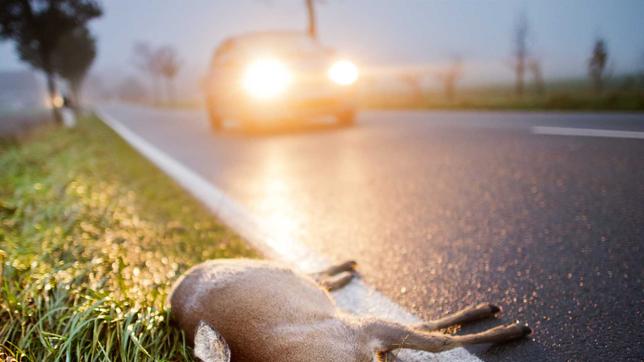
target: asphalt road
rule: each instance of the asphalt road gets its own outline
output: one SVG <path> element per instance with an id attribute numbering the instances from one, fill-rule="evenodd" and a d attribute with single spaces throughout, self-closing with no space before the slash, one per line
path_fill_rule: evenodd
<path id="1" fill-rule="evenodd" d="M 203 111 L 161 111 L 117 105 L 101 107 L 136 133 L 212 181 L 279 234 L 296 239 L 331 259 L 358 259 L 364 280 L 425 320 L 476 303 L 487 301 L 502 305 L 501 322 L 517 320 L 528 323 L 535 332 L 531 339 L 485 350 L 470 350 L 485 361 L 644 360 L 644 267 L 644 139 L 539 135 L 531 133 L 533 126 L 547 126 L 644 131 L 644 115 L 505 113 L 477 112 L 363 112 L 356 127 L 344 128 L 322 125 L 252 134 L 233 129 L 216 135 L 209 131 Z M 463 331 L 477 331 L 498 321 L 466 327 Z"/>

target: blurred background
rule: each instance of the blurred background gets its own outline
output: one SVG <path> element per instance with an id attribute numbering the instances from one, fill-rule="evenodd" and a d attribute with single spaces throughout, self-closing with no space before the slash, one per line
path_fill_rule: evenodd
<path id="1" fill-rule="evenodd" d="M 637 0 L 622 0 L 618 3 L 599 0 L 556 1 L 552 0 L 436 1 L 328 0 L 314 2 L 317 32 L 321 42 L 354 59 L 361 69 L 360 103 L 367 107 L 425 108 L 530 108 L 577 109 L 643 109 L 642 92 L 644 88 L 644 42 L 640 29 L 644 3 Z M 90 36 L 96 40 L 96 56 L 81 84 L 86 98 L 114 98 L 163 106 L 197 107 L 203 102 L 202 81 L 214 49 L 227 37 L 251 31 L 279 29 L 306 30 L 308 18 L 305 1 L 285 0 L 197 1 L 179 2 L 162 0 L 153 3 L 109 1 L 102 2 L 103 16 L 89 23 Z M 13 43 L 0 42 L 0 109 L 20 108 L 26 103 L 44 100 L 44 79 L 21 61 Z M 154 70 L 151 57 L 167 65 Z"/>
<path id="2" fill-rule="evenodd" d="M 128 197 L 151 197 L 148 207 L 163 206 L 191 217 L 197 213 L 183 208 L 186 198 L 172 196 L 152 168 L 106 127 L 109 126 L 203 200 L 204 189 L 218 215 L 245 216 L 230 223 L 244 235 L 264 236 L 283 257 L 300 265 L 308 262 L 301 255 L 320 255 L 335 261 L 359 258 L 361 279 L 418 317 L 428 320 L 475 303 L 492 302 L 503 306 L 503 314 L 487 324 L 464 327 L 461 333 L 480 331 L 482 327 L 519 320 L 536 331 L 531 340 L 472 352 L 486 361 L 644 360 L 642 312 L 644 310 L 644 0 L 0 0 L 0 134 L 53 119 L 65 123 L 75 108 L 79 121 L 76 129 L 46 127 L 36 156 L 6 151 L 4 190 L 15 190 L 11 204 L 0 200 L 0 213 L 19 219 L 21 207 L 34 212 L 39 226 L 42 201 L 23 202 L 23 190 L 39 190 L 49 183 L 17 176 L 40 161 L 60 160 L 55 168 L 43 163 L 42 176 L 73 174 L 71 170 L 90 170 L 91 178 L 61 182 L 41 192 L 56 210 L 77 209 L 60 203 L 58 189 L 91 189 L 119 171 Z M 212 101 L 207 96 L 232 90 L 212 68 L 225 63 L 227 38 L 285 29 L 318 47 L 311 101 L 330 101 L 340 125 L 278 129 L 276 132 L 219 132 L 226 118 L 216 112 L 239 103 L 242 111 L 290 110 L 288 100 L 307 97 L 294 79 L 303 73 L 299 59 L 255 59 L 246 65 L 240 101 Z M 124 253 L 141 260 L 163 259 L 157 256 L 174 246 L 183 257 L 184 230 L 199 231 L 196 221 L 175 227 L 176 240 L 149 235 L 150 245 L 158 248 L 154 258 L 124 248 Z M 196 245 L 182 267 L 214 255 L 209 233 Z M 37 232 L 39 227 L 9 227 L 17 236 L 4 240 L 29 241 L 16 232 Z M 16 335 L 26 331 L 26 341 L 37 341 L 30 329 L 13 326 Z M 111 216 L 111 196 L 101 197 L 107 210 L 93 213 Z M 55 217 L 67 218 L 67 212 L 41 211 Z M 161 351 L 166 345 L 163 335 L 155 340 Z M 56 219 L 50 223 L 54 231 L 61 223 Z"/>

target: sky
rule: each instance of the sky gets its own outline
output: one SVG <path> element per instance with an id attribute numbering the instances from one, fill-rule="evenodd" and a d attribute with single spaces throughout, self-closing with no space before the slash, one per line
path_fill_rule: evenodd
<path id="1" fill-rule="evenodd" d="M 545 79 L 585 76 L 587 60 L 596 37 L 606 38 L 610 55 L 610 68 L 613 73 L 630 72 L 644 67 L 644 0 L 321 0 L 317 4 L 320 40 L 365 66 L 396 66 L 444 64 L 456 55 L 464 60 L 464 82 L 486 82 L 511 81 L 510 55 L 512 50 L 511 36 L 519 13 L 525 13 L 529 21 L 531 53 L 541 60 Z M 138 73 L 131 60 L 134 42 L 143 41 L 158 45 L 170 44 L 178 49 L 182 63 L 178 81 L 186 87 L 196 84 L 204 72 L 215 47 L 228 36 L 256 30 L 279 29 L 306 29 L 305 0 L 104 0 L 104 17 L 93 22 L 91 27 L 99 42 L 99 54 L 92 72 L 112 79 Z M 3 41 L 0 45 L 0 70 L 25 68 L 14 55 L 13 44 Z"/>

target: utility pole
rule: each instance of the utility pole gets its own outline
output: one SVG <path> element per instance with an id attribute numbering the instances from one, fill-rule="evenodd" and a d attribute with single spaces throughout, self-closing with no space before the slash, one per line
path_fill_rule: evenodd
<path id="1" fill-rule="evenodd" d="M 317 39 L 317 29 L 315 9 L 314 2 L 316 0 L 305 0 L 306 2 L 307 11 L 308 15 L 308 33 L 311 38 L 316 39 Z"/>

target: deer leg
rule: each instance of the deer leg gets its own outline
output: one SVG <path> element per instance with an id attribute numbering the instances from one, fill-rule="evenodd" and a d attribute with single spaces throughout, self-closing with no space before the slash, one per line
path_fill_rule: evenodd
<path id="1" fill-rule="evenodd" d="M 312 277 L 317 280 L 321 280 L 325 277 L 329 277 L 343 272 L 355 272 L 355 270 L 357 263 L 351 259 L 347 261 L 331 266 L 319 272 L 311 274 Z"/>
<path id="2" fill-rule="evenodd" d="M 399 324 L 379 320 L 375 320 L 365 326 L 365 331 L 376 343 L 377 348 L 375 352 L 379 354 L 401 348 L 419 350 L 436 353 L 471 344 L 502 343 L 523 337 L 531 333 L 530 328 L 517 324 L 513 324 L 496 327 L 479 333 L 467 335 L 457 336 L 450 335 L 434 332 L 428 332 L 412 328 Z"/>
<path id="3" fill-rule="evenodd" d="M 482 303 L 475 306 L 471 306 L 457 312 L 450 314 L 439 319 L 412 326 L 414 327 L 412 328 L 427 331 L 431 331 L 449 327 L 453 325 L 468 323 L 478 320 L 492 317 L 501 310 L 499 307 L 495 305 L 487 303 Z"/>
<path id="4" fill-rule="evenodd" d="M 313 279 L 324 288 L 330 291 L 338 289 L 349 283 L 356 274 L 355 268 L 357 264 L 354 260 L 349 260 L 332 266 L 319 272 L 310 274 Z"/>
<path id="5" fill-rule="evenodd" d="M 319 283 L 321 286 L 329 291 L 333 291 L 341 288 L 347 285 L 351 281 L 354 276 L 354 273 L 345 271 L 338 274 L 331 276 L 326 277 L 322 279 Z"/>
<path id="6" fill-rule="evenodd" d="M 516 339 L 524 337 L 532 333 L 532 331 L 528 326 L 515 323 L 498 326 L 478 333 L 459 336 L 455 336 L 462 345 L 490 343 L 504 343 Z"/>

